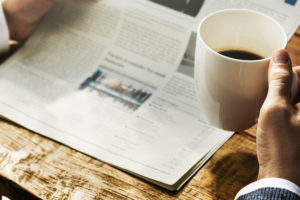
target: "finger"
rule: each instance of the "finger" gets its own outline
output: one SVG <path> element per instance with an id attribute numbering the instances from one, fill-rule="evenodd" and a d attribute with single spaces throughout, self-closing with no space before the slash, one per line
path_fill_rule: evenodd
<path id="1" fill-rule="evenodd" d="M 298 95 L 300 92 L 300 66 L 297 66 L 293 67 L 293 69 L 296 73 L 298 77 Z M 297 102 L 300 102 L 300 96 L 298 96 Z"/>
<path id="2" fill-rule="evenodd" d="M 298 80 L 298 90 L 300 90 L 300 66 L 297 66 L 293 67 L 293 69 L 296 73 L 297 74 L 299 79 Z"/>
<path id="3" fill-rule="evenodd" d="M 296 73 L 297 73 L 298 77 L 300 77 L 300 66 L 296 66 L 294 67 L 293 68 Z"/>
<path id="4" fill-rule="evenodd" d="M 74 2 L 80 2 L 78 3 L 84 2 L 82 3 L 87 2 L 96 2 L 100 0 L 70 0 Z"/>
<path id="5" fill-rule="evenodd" d="M 292 69 L 290 59 L 287 52 L 284 50 L 278 50 L 273 53 L 273 54 L 269 67 L 268 75 L 269 89 L 268 93 L 267 98 L 270 98 L 276 101 L 277 100 L 284 100 L 288 102 L 290 102 L 291 96 L 292 74 Z"/>

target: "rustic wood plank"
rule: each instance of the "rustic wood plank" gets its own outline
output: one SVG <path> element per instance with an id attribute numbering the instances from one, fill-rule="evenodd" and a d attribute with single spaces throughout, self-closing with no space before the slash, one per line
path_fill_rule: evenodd
<path id="1" fill-rule="evenodd" d="M 0 182 L 0 188 L 6 188 L 10 184 L 10 189 L 5 195 L 13 199 L 29 199 L 23 198 L 25 193 L 28 196 L 32 195 L 36 198 L 47 199 L 156 199 L 203 199 L 207 200 L 212 199 L 232 199 L 237 191 L 243 186 L 255 179 L 257 172 L 257 162 L 255 154 L 255 143 L 249 140 L 241 134 L 234 135 L 195 176 L 183 189 L 178 192 L 170 192 L 148 183 L 99 161 L 65 146 L 57 143 L 5 121 L 0 121 L 0 176 L 4 177 Z"/>
<path id="2" fill-rule="evenodd" d="M 300 25 L 295 34 L 300 36 Z"/>
<path id="3" fill-rule="evenodd" d="M 256 155 L 256 147 L 255 142 L 252 141 L 240 134 L 235 134 L 210 160 L 185 187 L 180 194 L 183 194 L 189 198 L 186 199 L 195 199 L 208 200 L 213 199 L 224 200 L 233 199 L 238 190 L 252 181 L 256 180 L 256 178 L 258 171 L 258 165 Z"/>
<path id="4" fill-rule="evenodd" d="M 293 65 L 296 66 L 300 65 L 300 35 L 294 35 L 288 43 L 287 48 L 286 48 L 290 55 Z"/>
<path id="5" fill-rule="evenodd" d="M 241 133 L 243 133 L 247 134 L 251 137 L 255 138 L 256 136 L 257 124 L 254 125 L 248 129 L 244 131 L 241 131 Z"/>

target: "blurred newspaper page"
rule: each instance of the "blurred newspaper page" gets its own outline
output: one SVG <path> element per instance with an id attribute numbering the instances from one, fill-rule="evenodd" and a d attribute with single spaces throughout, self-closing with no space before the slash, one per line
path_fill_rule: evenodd
<path id="1" fill-rule="evenodd" d="M 168 189 L 172 190 L 179 189 L 232 134 L 212 127 L 204 123 L 194 94 L 193 75 L 194 54 L 196 35 L 193 31 L 196 23 L 195 18 L 183 12 L 165 7 L 147 0 L 139 1 L 102 0 L 89 3 L 76 3 L 69 1 L 60 1 L 44 20 L 34 34 L 19 51 L 0 67 L 0 114 L 30 129 L 134 174 Z"/>
<path id="2" fill-rule="evenodd" d="M 201 19 L 210 13 L 219 10 L 223 9 L 236 8 L 242 8 L 255 10 L 263 13 L 268 15 L 272 17 L 280 23 L 286 31 L 288 38 L 291 38 L 297 29 L 300 23 L 300 0 L 275 0 L 277 1 L 271 0 L 206 0 L 197 19 Z"/>

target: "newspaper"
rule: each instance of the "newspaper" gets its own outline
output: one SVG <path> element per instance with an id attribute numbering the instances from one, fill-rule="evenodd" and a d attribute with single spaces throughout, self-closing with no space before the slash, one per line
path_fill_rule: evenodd
<path id="1" fill-rule="evenodd" d="M 0 69 L 0 114 L 38 133 L 63 143 L 103 161 L 170 190 L 178 190 L 209 158 L 233 133 L 214 128 L 205 123 L 195 96 L 193 77 L 194 55 L 197 25 L 203 16 L 216 10 L 237 5 L 265 11 L 279 20 L 291 36 L 300 20 L 299 1 L 294 6 L 292 1 L 278 2 L 251 0 L 234 1 L 226 0 L 213 0 L 209 1 L 193 0 L 103 0 L 86 3 L 77 3 L 70 1 L 59 1 L 52 11 L 47 15 L 33 35 L 20 50 L 3 64 Z"/>

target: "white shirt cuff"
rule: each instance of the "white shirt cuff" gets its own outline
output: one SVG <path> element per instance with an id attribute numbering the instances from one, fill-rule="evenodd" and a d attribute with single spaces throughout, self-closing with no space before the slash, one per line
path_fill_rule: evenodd
<path id="1" fill-rule="evenodd" d="M 8 51 L 9 47 L 9 33 L 7 24 L 4 13 L 2 6 L 2 0 L 0 0 L 0 53 L 2 53 L 6 51 Z"/>
<path id="2" fill-rule="evenodd" d="M 252 183 L 246 186 L 240 190 L 237 194 L 235 198 L 235 200 L 239 198 L 241 196 L 262 188 L 266 188 L 268 187 L 284 189 L 288 190 L 300 196 L 300 187 L 293 183 L 287 180 L 279 178 L 265 178 Z"/>

